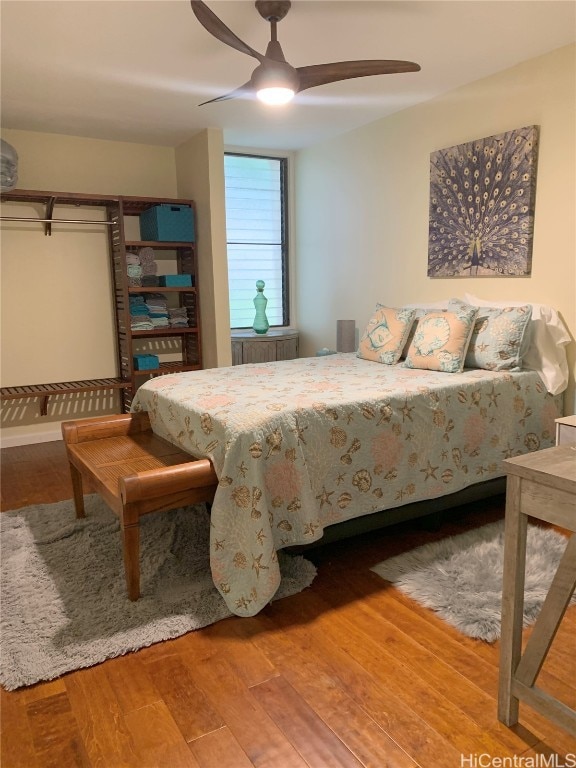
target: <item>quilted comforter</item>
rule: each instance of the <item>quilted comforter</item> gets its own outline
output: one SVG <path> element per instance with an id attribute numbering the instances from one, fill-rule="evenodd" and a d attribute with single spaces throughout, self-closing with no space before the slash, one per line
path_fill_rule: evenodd
<path id="1" fill-rule="evenodd" d="M 138 390 L 132 409 L 148 411 L 154 432 L 197 457 L 210 458 L 219 479 L 211 515 L 211 565 L 213 580 L 231 611 L 242 616 L 254 615 L 271 600 L 281 581 L 276 552 L 285 546 L 308 543 L 321 537 L 326 526 L 358 516 L 452 493 L 472 484 L 503 475 L 502 459 L 553 445 L 554 419 L 561 415 L 561 398 L 548 395 L 536 372 L 500 373 L 474 369 L 458 374 L 409 369 L 401 364 L 390 366 L 359 359 L 352 353 L 274 363 L 245 365 L 162 376 L 150 380 Z"/>

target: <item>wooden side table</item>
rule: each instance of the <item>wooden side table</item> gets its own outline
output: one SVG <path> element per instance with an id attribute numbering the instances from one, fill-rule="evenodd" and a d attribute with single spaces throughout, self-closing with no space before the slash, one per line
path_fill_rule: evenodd
<path id="1" fill-rule="evenodd" d="M 576 414 L 559 418 L 555 420 L 556 426 L 556 445 L 576 445 Z"/>
<path id="2" fill-rule="evenodd" d="M 299 335 L 294 329 L 284 328 L 270 329 L 266 334 L 257 334 L 252 330 L 232 331 L 231 337 L 232 345 L 232 365 L 290 360 L 298 357 Z"/>
<path id="3" fill-rule="evenodd" d="M 521 654 L 527 524 L 528 516 L 557 525 L 572 532 L 576 532 L 576 448 L 572 446 L 557 446 L 503 461 L 507 476 L 504 563 L 498 716 L 499 720 L 509 726 L 518 722 L 519 702 L 524 701 L 537 711 L 576 736 L 576 711 L 535 686 L 535 682 L 575 588 L 576 582 L 576 536 L 571 536 L 523 654 Z"/>

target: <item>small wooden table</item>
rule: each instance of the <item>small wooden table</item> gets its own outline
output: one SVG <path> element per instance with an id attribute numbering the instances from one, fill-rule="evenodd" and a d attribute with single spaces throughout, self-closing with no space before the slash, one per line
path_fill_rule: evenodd
<path id="1" fill-rule="evenodd" d="M 576 582 L 576 536 L 571 536 L 523 654 L 521 654 L 527 524 L 528 516 L 557 525 L 572 532 L 576 532 L 576 446 L 558 446 L 503 461 L 507 477 L 504 563 L 498 716 L 500 721 L 509 726 L 518 722 L 519 702 L 524 701 L 537 711 L 576 736 L 576 711 L 535 686 L 535 682 L 575 588 Z"/>
<path id="2" fill-rule="evenodd" d="M 236 365 L 248 363 L 258 363 L 290 360 L 298 357 L 299 349 L 299 332 L 290 328 L 273 328 L 265 334 L 257 334 L 250 329 L 232 331 L 231 335 L 232 355 L 232 364 Z"/>

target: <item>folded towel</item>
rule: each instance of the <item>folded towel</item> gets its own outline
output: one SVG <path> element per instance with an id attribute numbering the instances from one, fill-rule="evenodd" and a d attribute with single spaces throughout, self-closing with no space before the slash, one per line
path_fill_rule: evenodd
<path id="1" fill-rule="evenodd" d="M 155 261 L 155 254 L 153 248 L 149 247 L 144 247 L 139 250 L 138 257 L 139 255 L 140 263 L 150 263 Z"/>
<path id="2" fill-rule="evenodd" d="M 151 321 L 137 320 L 131 323 L 131 330 L 136 331 L 143 331 L 154 330 L 154 326 Z"/>

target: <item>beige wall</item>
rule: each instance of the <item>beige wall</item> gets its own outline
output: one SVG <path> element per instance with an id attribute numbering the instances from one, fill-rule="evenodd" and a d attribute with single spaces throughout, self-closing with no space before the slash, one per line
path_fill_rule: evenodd
<path id="1" fill-rule="evenodd" d="M 176 149 L 176 159 L 179 196 L 192 198 L 196 201 L 198 218 L 198 243 L 199 277 L 201 288 L 201 315 L 204 368 L 231 365 L 231 352 L 226 241 L 224 172 L 224 150 L 222 132 L 216 129 L 209 129 L 200 132 Z"/>
<path id="2" fill-rule="evenodd" d="M 576 246 L 575 233 L 576 187 L 575 46 L 569 46 L 525 63 L 297 154 L 296 178 L 297 228 L 297 279 L 296 292 L 302 355 L 309 355 L 322 346 L 335 347 L 336 319 L 353 318 L 362 331 L 377 301 L 395 306 L 405 302 L 443 299 L 469 292 L 487 299 L 524 300 L 549 304 L 558 309 L 573 335 L 576 331 Z M 427 257 L 429 187 L 429 159 L 431 151 L 531 124 L 541 125 L 532 272 L 528 278 L 429 279 L 426 275 Z M 567 412 L 575 412 L 573 381 L 566 402 Z M 574 341 L 569 348 L 570 366 L 574 372 Z"/>
<path id="3" fill-rule="evenodd" d="M 44 237 L 41 225 L 3 222 L 1 235 L 2 257 L 2 334 L 1 377 L 3 386 L 117 376 L 113 308 L 106 226 L 54 225 L 52 237 Z M 182 151 L 183 170 L 177 169 L 177 149 L 12 130 L 3 130 L 2 137 L 17 149 L 19 156 L 19 188 L 71 192 L 169 197 L 189 194 L 192 175 L 190 160 L 197 161 L 201 170 L 198 185 L 210 188 L 204 169 L 209 173 L 217 160 L 222 166 L 222 150 L 218 148 L 218 131 L 211 132 L 211 145 L 198 141 L 199 149 L 192 158 Z M 58 438 L 62 420 L 118 411 L 118 402 L 108 393 L 50 398 L 47 417 L 39 414 L 39 400 L 7 402 L 2 408 L 2 444 L 7 445 Z M 104 218 L 100 209 L 59 209 L 54 214 L 66 218 Z M 44 216 L 41 206 L 16 206 L 8 203 L 4 208 L 5 215 Z M 221 314 L 228 337 L 227 354 L 230 355 L 229 316 L 225 307 Z M 214 344 L 204 340 L 204 352 L 214 365 L 218 355 L 211 354 Z M 222 219 L 223 195 L 217 186 L 213 196 Z M 210 261 L 202 267 L 208 278 L 207 293 L 215 293 L 210 284 Z M 210 208 L 211 198 L 201 198 L 201 214 Z M 224 292 L 227 304 L 227 287 L 218 284 L 217 294 Z M 209 327 L 215 337 L 217 323 L 214 317 Z M 210 153 L 209 165 L 202 161 L 202 152 Z M 207 244 L 215 236 L 208 228 Z"/>
<path id="4" fill-rule="evenodd" d="M 105 195 L 176 196 L 175 150 L 171 148 L 91 139 L 53 134 L 2 129 L 2 137 L 16 148 L 19 156 L 19 170 L 18 189 L 52 190 L 71 192 L 91 192 Z"/>

